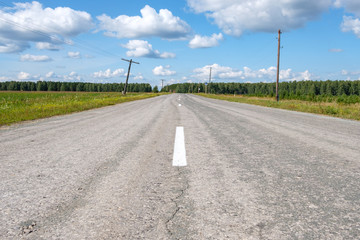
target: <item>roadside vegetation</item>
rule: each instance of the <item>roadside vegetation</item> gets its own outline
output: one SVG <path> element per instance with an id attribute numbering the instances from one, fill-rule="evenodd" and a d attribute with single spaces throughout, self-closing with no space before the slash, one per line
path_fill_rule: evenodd
<path id="1" fill-rule="evenodd" d="M 241 95 L 207 94 L 200 93 L 199 95 L 210 98 L 224 100 L 234 102 L 244 103 L 262 106 L 268 107 L 279 108 L 289 110 L 319 114 L 348 119 L 356 120 L 360 120 L 360 103 L 346 103 L 342 102 L 341 97 L 333 97 L 331 102 L 327 101 L 315 101 L 297 100 L 293 100 L 285 99 L 278 102 L 272 97 L 263 97 L 249 96 Z"/>
<path id="2" fill-rule="evenodd" d="M 158 93 L 129 93 L 125 96 L 120 93 L 109 92 L 105 93 L 75 92 L 22 92 L 2 91 L 0 94 L 0 125 L 7 125 L 27 120 L 31 120 L 82 111 L 95 108 L 131 101 L 143 99 L 161 95 Z"/>
<path id="3" fill-rule="evenodd" d="M 356 120 L 360 120 L 360 81 L 329 81 L 305 81 L 283 82 L 279 83 L 279 92 L 280 102 L 276 102 L 275 97 L 275 83 L 211 83 L 207 85 L 200 83 L 194 83 L 174 84 L 166 87 L 163 91 L 170 91 L 184 93 L 198 93 L 203 96 L 230 101 L 252 104 L 269 107 L 272 107 L 305 112 L 321 114 L 337 117 Z"/>

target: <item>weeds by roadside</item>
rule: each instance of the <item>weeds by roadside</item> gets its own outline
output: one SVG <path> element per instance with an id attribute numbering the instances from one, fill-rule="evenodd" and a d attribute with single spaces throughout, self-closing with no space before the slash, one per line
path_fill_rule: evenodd
<path id="1" fill-rule="evenodd" d="M 321 114 L 336 117 L 355 120 L 360 120 L 360 103 L 349 103 L 342 101 L 341 96 L 337 98 L 334 96 L 331 102 L 321 102 L 298 100 L 282 100 L 278 102 L 273 98 L 265 97 L 250 97 L 242 95 L 226 95 L 204 94 L 198 94 L 198 95 L 210 98 L 224 100 L 233 102 L 237 102 L 251 104 L 268 107 L 278 108 L 296 111 L 312 113 Z"/>
<path id="2" fill-rule="evenodd" d="M 77 92 L 0 92 L 0 126 L 28 120 L 32 120 L 59 115 L 67 114 L 110 105 L 153 97 L 161 95 L 160 93 L 130 93 L 125 96 L 120 93 L 99 93 Z"/>

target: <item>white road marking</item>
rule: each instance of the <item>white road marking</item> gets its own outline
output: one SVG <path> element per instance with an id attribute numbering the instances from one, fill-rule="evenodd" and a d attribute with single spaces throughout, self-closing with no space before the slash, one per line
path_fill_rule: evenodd
<path id="1" fill-rule="evenodd" d="M 182 106 L 180 103 L 178 106 Z"/>
<path id="2" fill-rule="evenodd" d="M 173 161 L 172 165 L 175 166 L 181 167 L 182 166 L 187 166 L 186 156 L 185 143 L 184 131 L 184 127 L 180 126 L 178 127 L 176 127 L 176 131 L 174 148 Z"/>

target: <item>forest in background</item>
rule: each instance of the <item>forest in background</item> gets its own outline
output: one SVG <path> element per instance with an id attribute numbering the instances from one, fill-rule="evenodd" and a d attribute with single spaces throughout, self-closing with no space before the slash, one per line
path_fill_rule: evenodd
<path id="1" fill-rule="evenodd" d="M 9 81 L 7 82 L 0 82 L 0 91 L 60 91 L 83 92 L 123 92 L 125 83 L 95 83 L 73 82 L 57 82 L 47 81 L 29 82 Z M 127 92 L 152 92 L 152 86 L 148 83 L 130 83 L 127 87 Z"/>
<path id="2" fill-rule="evenodd" d="M 355 103 L 360 102 L 360 80 L 354 81 L 345 81 L 341 80 L 333 81 L 327 80 L 329 81 L 304 81 L 282 82 L 279 83 L 279 95 L 280 99 L 293 99 L 309 101 L 318 101 L 322 102 L 326 101 L 331 102 L 335 100 L 338 102 L 351 103 Z M 165 86 L 162 90 L 166 92 L 170 91 L 180 93 L 197 93 L 226 94 L 237 94 L 261 97 L 275 97 L 276 83 L 224 83 L 212 82 L 206 85 L 203 83 L 184 83 Z"/>
<path id="3" fill-rule="evenodd" d="M 323 102 L 330 102 L 334 101 L 346 103 L 356 103 L 360 102 L 360 80 L 352 81 L 337 80 L 335 81 L 328 80 L 326 81 L 303 81 L 279 82 L 279 95 L 280 99 L 292 99 L 308 101 Z M 237 83 L 212 82 L 208 84 L 202 83 L 183 83 L 168 85 L 161 89 L 162 92 L 191 93 L 231 94 L 264 97 L 275 97 L 276 83 Z M 124 83 L 95 83 L 73 82 L 60 82 L 44 81 L 32 82 L 10 81 L 8 82 L 0 82 L 0 91 L 59 91 L 82 92 L 122 92 L 124 88 Z M 129 83 L 127 89 L 128 92 L 158 92 L 158 86 L 153 87 L 148 83 Z"/>

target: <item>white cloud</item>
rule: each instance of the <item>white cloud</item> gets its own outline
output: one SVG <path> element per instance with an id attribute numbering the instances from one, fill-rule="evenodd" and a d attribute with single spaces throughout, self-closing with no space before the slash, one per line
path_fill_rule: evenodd
<path id="1" fill-rule="evenodd" d="M 52 58 L 48 57 L 50 56 L 42 55 L 35 55 L 25 54 L 20 56 L 20 60 L 23 62 L 27 61 L 30 62 L 47 62 L 52 61 Z"/>
<path id="2" fill-rule="evenodd" d="M 67 75 L 64 75 L 63 77 L 64 81 L 82 81 L 82 77 L 77 73 L 73 71 L 71 72 Z"/>
<path id="3" fill-rule="evenodd" d="M 293 80 L 294 76 L 292 70 L 293 69 L 288 69 L 284 70 L 280 70 L 279 75 L 279 80 Z M 267 74 L 269 75 L 273 78 L 271 79 L 276 79 L 276 73 L 277 69 L 276 67 L 272 67 L 271 72 Z M 303 80 L 302 78 L 301 80 Z"/>
<path id="4" fill-rule="evenodd" d="M 24 72 L 20 72 L 17 77 L 19 80 L 27 80 L 31 79 L 31 75 L 28 73 Z"/>
<path id="5" fill-rule="evenodd" d="M 161 9 L 158 14 L 155 9 L 147 5 L 140 11 L 142 16 L 133 16 L 121 15 L 114 19 L 104 14 L 97 17 L 100 22 L 99 30 L 104 30 L 106 36 L 121 38 L 136 38 L 156 36 L 166 39 L 178 39 L 186 37 L 191 32 L 191 28 L 186 22 L 175 16 L 173 16 L 172 12 L 166 9 Z"/>
<path id="6" fill-rule="evenodd" d="M 89 31 L 93 26 L 92 20 L 90 14 L 82 11 L 76 11 L 67 7 L 58 7 L 54 9 L 50 8 L 43 8 L 42 4 L 36 1 L 32 2 L 22 3 L 14 3 L 14 7 L 8 7 L 0 10 L 0 18 L 4 20 L 0 22 L 0 39 L 4 39 L 0 43 L 2 45 L 6 43 L 5 47 L 0 48 L 0 52 L 20 52 L 29 47 L 28 42 L 42 42 L 55 43 L 59 44 L 59 42 L 66 43 L 68 42 L 62 39 L 75 36 L 81 33 Z"/>
<path id="7" fill-rule="evenodd" d="M 332 0 L 246 0 L 187 0 L 188 5 L 197 13 L 203 13 L 209 18 L 213 20 L 215 24 L 219 26 L 226 34 L 240 36 L 244 31 L 265 32 L 275 32 L 279 29 L 286 31 L 303 27 L 307 22 L 315 19 L 320 16 L 320 14 L 328 9 L 332 5 Z"/>
<path id="8" fill-rule="evenodd" d="M 46 78 L 51 78 L 55 76 L 55 74 L 52 70 L 50 73 L 49 71 L 46 75 L 45 74 Z"/>
<path id="9" fill-rule="evenodd" d="M 98 78 L 110 78 L 117 77 L 123 74 L 124 74 L 124 69 L 117 69 L 113 71 L 110 70 L 110 69 L 106 69 L 108 70 L 95 72 L 93 73 L 93 77 Z"/>
<path id="10" fill-rule="evenodd" d="M 210 68 L 211 66 L 212 76 L 213 79 L 218 78 L 226 79 L 227 78 L 239 78 L 243 75 L 243 71 L 240 71 L 232 69 L 231 67 L 221 66 L 218 64 L 214 64 L 210 65 L 207 65 L 201 68 L 197 68 L 192 71 L 196 74 L 192 77 L 195 77 L 203 81 L 208 81 L 210 72 Z"/>
<path id="11" fill-rule="evenodd" d="M 174 78 L 171 79 L 167 81 L 166 81 L 165 85 L 171 85 L 177 83 L 181 83 L 181 81 L 176 79 L 172 79 Z"/>
<path id="12" fill-rule="evenodd" d="M 151 43 L 150 45 L 147 41 L 141 40 L 130 40 L 127 44 L 121 45 L 125 48 L 129 49 L 130 50 L 126 53 L 128 57 L 139 57 L 158 58 L 174 58 L 176 55 L 172 53 L 167 52 L 161 53 L 157 50 L 153 49 Z"/>
<path id="13" fill-rule="evenodd" d="M 50 79 L 60 79 L 64 78 L 63 76 L 59 75 L 58 75 L 53 71 L 51 71 L 45 74 L 45 78 Z"/>
<path id="14" fill-rule="evenodd" d="M 344 15 L 343 20 L 341 27 L 341 30 L 344 32 L 353 32 L 359 39 L 360 37 L 360 20 L 359 18 L 355 18 L 350 16 L 345 16 Z"/>
<path id="15" fill-rule="evenodd" d="M 193 39 L 189 42 L 189 47 L 192 48 L 208 48 L 218 46 L 220 40 L 223 40 L 223 36 L 221 33 L 217 34 L 213 33 L 212 36 L 205 36 L 195 35 Z"/>
<path id="16" fill-rule="evenodd" d="M 27 42 L 19 41 L 14 41 L 2 38 L 0 33 L 0 53 L 16 53 L 24 51 L 26 49 L 30 48 L 30 46 Z"/>
<path id="17" fill-rule="evenodd" d="M 69 58 L 76 59 L 80 59 L 81 57 L 81 56 L 80 52 L 68 52 L 68 54 L 67 54 Z"/>
<path id="18" fill-rule="evenodd" d="M 176 73 L 176 71 L 174 71 L 170 70 L 170 66 L 168 65 L 164 67 L 165 66 L 160 65 L 160 66 L 155 67 L 152 71 L 154 75 L 159 76 L 168 76 L 175 75 Z"/>
<path id="19" fill-rule="evenodd" d="M 177 54 L 168 52 L 164 52 L 160 54 L 160 58 L 166 59 L 170 58 L 174 58 L 177 56 L 175 55 Z"/>
<path id="20" fill-rule="evenodd" d="M 36 48 L 42 50 L 46 50 L 57 51 L 61 49 L 61 46 L 47 42 L 39 42 L 37 43 L 36 44 Z"/>
<path id="21" fill-rule="evenodd" d="M 15 76 L 0 78 L 0 82 L 1 80 L 14 81 L 22 80 L 31 81 L 54 81 L 56 78 L 56 81 L 70 81 L 75 82 L 84 81 L 84 80 L 83 76 L 82 76 L 77 73 L 73 71 L 68 74 L 62 75 L 58 75 L 51 71 L 43 75 L 41 74 L 33 74 L 35 75 L 22 71 L 15 75 Z"/>
<path id="22" fill-rule="evenodd" d="M 343 21 L 341 25 L 341 30 L 344 32 L 353 32 L 359 39 L 360 37 L 360 18 L 359 20 L 360 14 L 360 1 L 358 0 L 336 0 L 334 4 L 334 6 L 339 8 L 343 7 L 347 13 L 350 13 L 355 15 L 357 17 L 349 16 L 343 16 Z"/>
<path id="23" fill-rule="evenodd" d="M 69 73 L 69 76 L 74 77 L 74 76 L 78 76 L 78 74 L 74 71 L 73 71 Z"/>
<path id="24" fill-rule="evenodd" d="M 295 76 L 293 80 L 312 80 L 313 74 L 311 74 L 307 69 L 306 71 L 299 73 L 299 76 Z"/>
<path id="25" fill-rule="evenodd" d="M 360 71 L 354 71 L 342 70 L 341 75 L 345 76 L 346 78 L 346 80 L 360 80 Z"/>
<path id="26" fill-rule="evenodd" d="M 134 80 L 143 80 L 144 78 L 142 74 L 140 73 L 134 77 Z"/>
<path id="27" fill-rule="evenodd" d="M 276 81 L 276 74 L 277 68 L 273 66 L 268 68 L 264 68 L 257 70 L 253 70 L 250 68 L 245 66 L 242 70 L 233 69 L 233 68 L 225 66 L 221 66 L 218 64 L 213 64 L 211 65 L 207 65 L 201 68 L 197 68 L 193 70 L 194 74 L 192 77 L 199 79 L 201 81 L 208 81 L 209 77 L 210 69 L 211 66 L 212 72 L 212 80 L 220 79 L 223 80 L 236 80 L 259 81 Z M 305 80 L 309 80 L 315 76 L 307 70 L 304 72 L 294 73 L 290 68 L 285 70 L 280 70 L 279 76 L 280 80 L 285 81 Z"/>
<path id="28" fill-rule="evenodd" d="M 360 2 L 357 0 L 336 0 L 334 4 L 334 6 L 339 8 L 343 7 L 344 8 L 346 12 L 352 13 L 358 16 L 360 16 Z"/>

